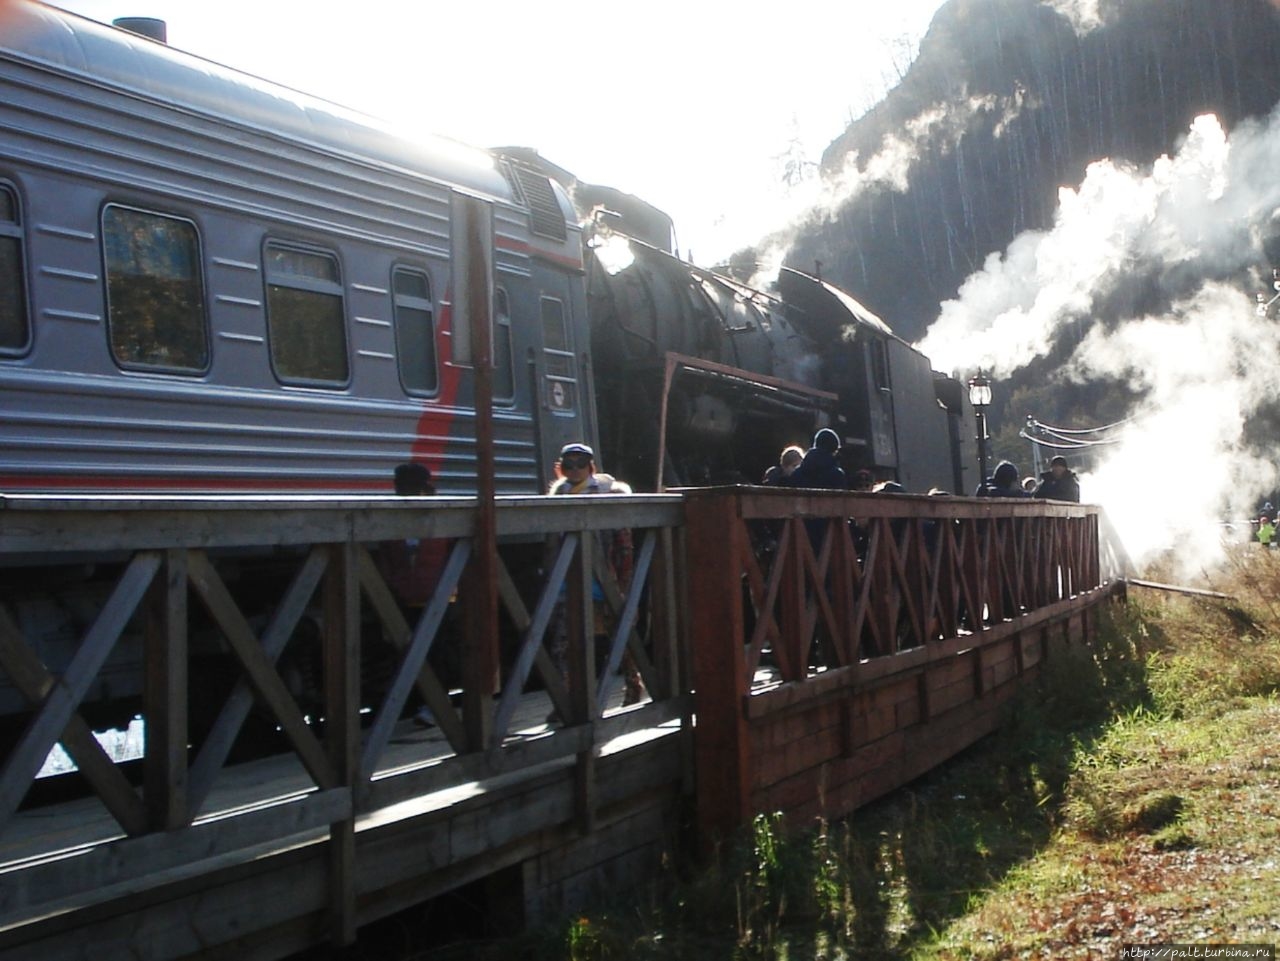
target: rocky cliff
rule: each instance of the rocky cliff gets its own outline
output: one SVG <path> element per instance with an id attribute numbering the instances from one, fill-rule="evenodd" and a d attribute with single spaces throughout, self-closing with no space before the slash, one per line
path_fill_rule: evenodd
<path id="1" fill-rule="evenodd" d="M 1059 187 L 1080 185 L 1090 162 L 1103 158 L 1144 166 L 1177 149 L 1197 115 L 1213 112 L 1228 131 L 1246 118 L 1265 116 L 1280 99 L 1280 10 L 1264 0 L 971 0 L 951 0 L 940 9 L 902 82 L 874 109 L 851 125 L 825 152 L 821 167 L 839 199 L 790 233 L 770 239 L 790 243 L 786 264 L 821 276 L 853 292 L 908 340 L 918 339 L 965 280 L 1024 231 L 1049 228 L 1059 204 Z"/>

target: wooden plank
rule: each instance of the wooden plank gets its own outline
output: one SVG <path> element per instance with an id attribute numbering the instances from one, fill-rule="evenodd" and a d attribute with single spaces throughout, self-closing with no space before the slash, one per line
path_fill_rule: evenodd
<path id="1" fill-rule="evenodd" d="M 133 900 L 183 879 L 199 878 L 215 866 L 230 864 L 238 857 L 248 860 L 261 853 L 263 846 L 285 848 L 304 838 L 321 839 L 330 823 L 352 816 L 351 792 L 345 788 L 333 790 L 279 798 L 269 805 L 228 815 L 202 819 L 181 830 L 113 840 L 55 859 L 40 859 L 0 874 L 0 930 L 9 930 L 26 918 L 116 900 Z"/>

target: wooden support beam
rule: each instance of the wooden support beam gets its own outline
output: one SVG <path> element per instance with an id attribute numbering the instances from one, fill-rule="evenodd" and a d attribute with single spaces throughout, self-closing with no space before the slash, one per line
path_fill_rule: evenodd
<path id="1" fill-rule="evenodd" d="M 359 575 L 355 543 L 348 541 L 330 546 L 324 586 L 324 629 L 323 634 L 326 720 L 324 733 L 328 759 L 337 786 L 354 792 L 359 778 L 360 720 L 360 654 Z M 341 819 L 331 823 L 329 843 L 331 943 L 339 947 L 355 943 L 357 921 L 356 902 L 355 811 L 351 810 Z"/>
<path id="2" fill-rule="evenodd" d="M 335 775 L 319 742 L 308 726 L 299 708 L 219 576 L 202 551 L 192 551 L 188 557 L 189 579 L 209 613 L 219 627 L 245 671 L 246 679 L 262 702 L 270 709 L 319 788 L 336 787 Z"/>
<path id="3" fill-rule="evenodd" d="M 193 814 L 198 813 L 224 764 L 253 705 L 254 692 L 248 681 L 241 677 L 237 681 L 191 767 L 189 779 L 189 805 Z M 322 548 L 313 548 L 295 574 L 273 614 L 261 640 L 263 654 L 272 665 L 276 663 L 296 630 L 321 580 L 329 560 L 329 552 Z"/>
<path id="4" fill-rule="evenodd" d="M 430 601 L 422 612 L 410 637 L 410 630 L 385 583 L 378 574 L 368 553 L 363 547 L 356 548 L 360 585 L 375 608 L 394 645 L 403 653 L 403 658 L 389 690 L 384 694 L 365 742 L 361 764 L 361 775 L 365 781 L 373 776 L 379 757 L 389 741 L 411 691 L 416 683 L 442 731 L 456 751 L 465 752 L 468 743 L 463 725 L 459 722 L 447 692 L 428 665 L 427 658 L 471 552 L 471 541 L 459 538 L 452 547 Z"/>
<path id="5" fill-rule="evenodd" d="M 591 727 L 596 719 L 595 616 L 592 588 L 596 537 L 589 533 L 582 537 L 568 573 L 566 588 L 567 664 L 569 678 L 570 716 L 566 721 L 569 725 Z M 575 819 L 581 833 L 588 836 L 594 828 L 597 804 L 595 746 L 592 739 L 576 757 L 574 780 L 574 797 Z"/>
<path id="6" fill-rule="evenodd" d="M 151 827 L 155 830 L 168 831 L 189 823 L 193 813 L 188 810 L 187 784 L 188 780 L 187 747 L 189 737 L 188 724 L 187 551 L 171 549 L 165 552 L 163 566 L 151 586 L 146 606 L 144 700 L 145 736 L 144 769 L 145 794 Z"/>
<path id="7" fill-rule="evenodd" d="M 529 624 L 522 636 L 515 662 L 509 672 L 496 708 L 488 748 L 491 753 L 500 748 L 521 697 L 559 599 L 560 592 L 582 536 L 576 532 L 567 532 L 562 539 Z M 566 695 L 565 706 L 571 712 L 570 697 Z"/>
<path id="8" fill-rule="evenodd" d="M 692 645 L 693 681 L 698 696 L 698 723 L 695 730 L 697 803 L 700 843 L 706 853 L 750 818 L 753 771 L 749 729 L 743 710 L 750 683 L 746 670 L 740 566 L 724 560 L 741 556 L 745 531 L 734 498 L 723 493 L 690 491 L 686 496 L 686 517 L 690 636 L 699 640 Z"/>

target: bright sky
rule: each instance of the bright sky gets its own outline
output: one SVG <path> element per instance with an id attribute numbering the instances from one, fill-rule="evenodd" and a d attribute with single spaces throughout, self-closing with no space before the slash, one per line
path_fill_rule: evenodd
<path id="1" fill-rule="evenodd" d="M 106 23 L 124 15 L 165 19 L 170 45 L 392 121 L 410 124 L 478 146 L 526 145 L 587 181 L 618 187 L 665 209 L 674 219 L 682 249 L 706 265 L 784 223 L 788 196 L 781 179 L 788 156 L 817 162 L 824 148 L 901 76 L 941 0 L 794 0 L 773 5 L 770 14 L 740 0 L 658 0 L 585 4 L 553 0 L 370 0 L 342 5 L 303 0 L 53 0 L 55 5 Z"/>

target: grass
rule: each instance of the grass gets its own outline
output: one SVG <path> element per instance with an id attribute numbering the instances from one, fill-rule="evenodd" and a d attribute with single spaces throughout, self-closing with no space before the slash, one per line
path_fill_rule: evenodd
<path id="1" fill-rule="evenodd" d="M 1280 562 L 1280 552 L 1242 551 L 1208 585 L 1234 596 L 1225 601 L 1135 590 L 1128 605 L 1113 612 L 1094 646 L 1050 659 L 1039 690 L 1017 702 L 1002 730 L 937 771 L 839 823 L 818 822 L 805 831 L 786 833 L 776 817 L 760 816 L 737 844 L 691 874 L 678 870 L 619 905 L 604 906 L 514 939 L 423 953 L 421 959 L 610 961 L 614 959 L 777 959 L 911 959 L 1114 958 L 1124 943 L 1280 941 Z"/>

